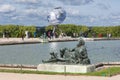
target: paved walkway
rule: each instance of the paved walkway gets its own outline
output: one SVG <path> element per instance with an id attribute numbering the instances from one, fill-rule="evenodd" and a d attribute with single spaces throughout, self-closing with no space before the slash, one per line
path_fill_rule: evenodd
<path id="1" fill-rule="evenodd" d="M 40 40 L 42 39 L 39 38 L 27 38 L 29 39 L 25 38 L 22 40 L 22 38 L 0 38 L 0 45 L 15 44 L 19 44 L 30 43 L 42 42 Z"/>
<path id="2" fill-rule="evenodd" d="M 0 38 L 0 45 L 6 45 L 10 44 L 8 45 L 12 44 L 10 45 L 15 44 L 24 44 L 33 43 L 37 43 L 44 42 L 43 39 L 37 38 L 23 38 L 25 39 L 19 38 Z M 76 41 L 80 38 L 78 38 L 65 37 L 61 38 L 49 39 L 47 40 L 50 42 L 56 42 L 69 41 Z M 103 38 L 84 38 L 85 41 L 91 41 L 104 40 L 120 40 L 120 38 L 109 38 L 111 39 Z"/>
<path id="3" fill-rule="evenodd" d="M 120 80 L 120 75 L 115 76 L 111 77 L 104 77 L 90 76 L 70 76 L 66 75 L 68 76 L 60 75 L 50 75 L 36 74 L 28 74 L 14 73 L 1 73 L 0 71 L 0 80 Z"/>

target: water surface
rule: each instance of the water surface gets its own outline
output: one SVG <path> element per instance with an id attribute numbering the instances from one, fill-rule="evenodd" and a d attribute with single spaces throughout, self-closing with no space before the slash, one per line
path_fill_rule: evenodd
<path id="1" fill-rule="evenodd" d="M 58 42 L 46 43 L 32 44 L 28 44 L 12 45 L 0 46 L 0 64 L 23 64 L 38 65 L 43 60 L 45 60 L 49 58 L 50 57 L 49 52 L 53 52 L 52 51 L 59 53 L 59 49 L 64 48 L 66 47 L 71 49 L 75 47 L 76 47 L 76 46 L 78 42 L 76 41 L 72 41 L 70 42 Z M 88 51 L 88 55 L 90 59 L 93 64 L 96 63 L 102 62 L 117 61 L 117 62 L 120 61 L 120 40 L 112 40 L 108 41 L 88 41 L 86 42 L 86 46 Z"/>

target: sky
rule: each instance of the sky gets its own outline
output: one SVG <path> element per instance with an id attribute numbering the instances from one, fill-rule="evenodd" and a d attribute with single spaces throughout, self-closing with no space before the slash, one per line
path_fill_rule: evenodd
<path id="1" fill-rule="evenodd" d="M 79 25 L 96 26 L 113 26 L 120 25 L 120 0 L 0 0 L 0 24 L 2 25 L 7 24 L 24 25 L 29 25 L 42 26 L 46 26 L 51 24 L 47 21 L 47 16 L 49 12 L 50 12 L 56 7 L 62 7 L 66 12 L 66 18 L 62 24 L 74 24 Z"/>

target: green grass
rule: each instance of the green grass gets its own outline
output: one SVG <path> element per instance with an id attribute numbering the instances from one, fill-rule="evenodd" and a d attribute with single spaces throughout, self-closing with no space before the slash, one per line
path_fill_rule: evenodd
<path id="1" fill-rule="evenodd" d="M 109 68 L 103 69 L 102 70 L 94 72 L 88 73 L 86 73 L 86 75 L 97 76 L 113 76 L 119 74 L 120 74 L 120 67 L 113 67 Z"/>
<path id="2" fill-rule="evenodd" d="M 23 73 L 30 74 L 43 74 L 56 75 L 81 75 L 94 76 L 111 76 L 115 75 L 120 74 L 120 67 L 110 67 L 112 68 L 108 68 L 98 71 L 87 73 L 82 74 L 84 73 L 64 73 L 50 72 L 37 71 L 25 70 L 17 70 L 11 69 L 13 70 L 7 69 L 0 69 L 0 72 L 4 72 L 13 73 L 21 73 L 25 74 Z"/>

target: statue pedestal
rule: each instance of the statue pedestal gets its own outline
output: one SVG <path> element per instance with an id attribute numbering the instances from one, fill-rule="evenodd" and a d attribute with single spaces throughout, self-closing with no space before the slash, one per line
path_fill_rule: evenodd
<path id="1" fill-rule="evenodd" d="M 75 73 L 86 73 L 95 71 L 95 66 L 93 65 L 69 65 L 55 64 L 39 64 L 37 68 L 38 71 L 42 71 L 51 72 L 62 72 Z"/>

